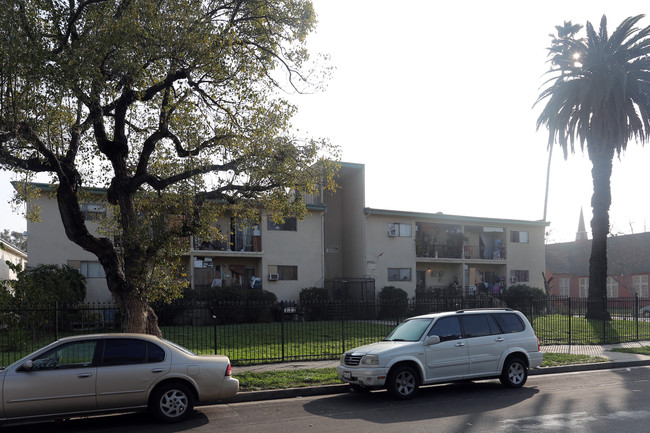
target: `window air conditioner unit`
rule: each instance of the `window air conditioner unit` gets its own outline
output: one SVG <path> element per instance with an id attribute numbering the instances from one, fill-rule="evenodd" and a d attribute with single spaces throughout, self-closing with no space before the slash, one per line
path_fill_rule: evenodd
<path id="1" fill-rule="evenodd" d="M 275 273 L 272 273 L 268 274 L 268 280 L 271 281 L 275 281 L 279 280 L 279 274 Z"/>

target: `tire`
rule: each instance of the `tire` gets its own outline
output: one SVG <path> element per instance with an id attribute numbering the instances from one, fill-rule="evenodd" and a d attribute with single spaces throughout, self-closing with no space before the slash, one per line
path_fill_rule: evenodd
<path id="1" fill-rule="evenodd" d="M 181 383 L 168 383 L 162 385 L 154 391 L 150 404 L 150 408 L 156 417 L 161 421 L 168 423 L 173 423 L 185 420 L 191 413 L 194 407 L 194 396 L 191 390 L 188 386 Z"/>
<path id="2" fill-rule="evenodd" d="M 644 310 L 643 313 L 643 317 L 647 318 L 650 317 L 650 310 Z"/>
<path id="3" fill-rule="evenodd" d="M 404 400 L 414 397 L 418 390 L 419 386 L 419 378 L 417 372 L 411 367 L 406 365 L 394 367 L 389 373 L 387 381 L 387 390 L 393 397 Z"/>
<path id="4" fill-rule="evenodd" d="M 501 383 L 505 386 L 511 388 L 520 388 L 526 383 L 528 375 L 528 369 L 525 362 L 520 357 L 515 357 L 507 360 L 504 366 L 500 379 Z"/>
<path id="5" fill-rule="evenodd" d="M 365 392 L 370 392 L 370 389 L 364 386 L 356 384 L 350 384 L 349 390 L 352 392 L 358 393 Z"/>

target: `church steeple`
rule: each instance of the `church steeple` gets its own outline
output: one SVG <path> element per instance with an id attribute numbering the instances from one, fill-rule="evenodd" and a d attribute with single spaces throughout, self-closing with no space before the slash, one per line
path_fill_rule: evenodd
<path id="1" fill-rule="evenodd" d="M 581 207 L 580 214 L 579 222 L 578 226 L 578 230 L 576 234 L 576 241 L 581 241 L 588 240 L 588 234 L 586 230 L 585 231 L 585 226 L 583 212 L 582 208 Z"/>

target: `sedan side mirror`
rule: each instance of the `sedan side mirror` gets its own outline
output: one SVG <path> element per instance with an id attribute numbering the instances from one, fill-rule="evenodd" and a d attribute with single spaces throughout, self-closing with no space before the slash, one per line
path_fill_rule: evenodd
<path id="1" fill-rule="evenodd" d="M 31 360 L 26 360 L 21 366 L 22 370 L 26 371 L 30 371 L 33 367 L 33 361 Z"/>
<path id="2" fill-rule="evenodd" d="M 427 336 L 424 341 L 425 346 L 429 346 L 434 345 L 440 343 L 440 337 L 436 335 L 430 335 L 432 336 Z"/>

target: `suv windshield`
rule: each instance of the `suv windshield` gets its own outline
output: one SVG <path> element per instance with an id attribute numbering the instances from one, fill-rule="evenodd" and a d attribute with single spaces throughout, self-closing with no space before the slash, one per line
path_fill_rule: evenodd
<path id="1" fill-rule="evenodd" d="M 383 341 L 418 341 L 431 323 L 433 319 L 413 319 L 400 323 Z"/>

